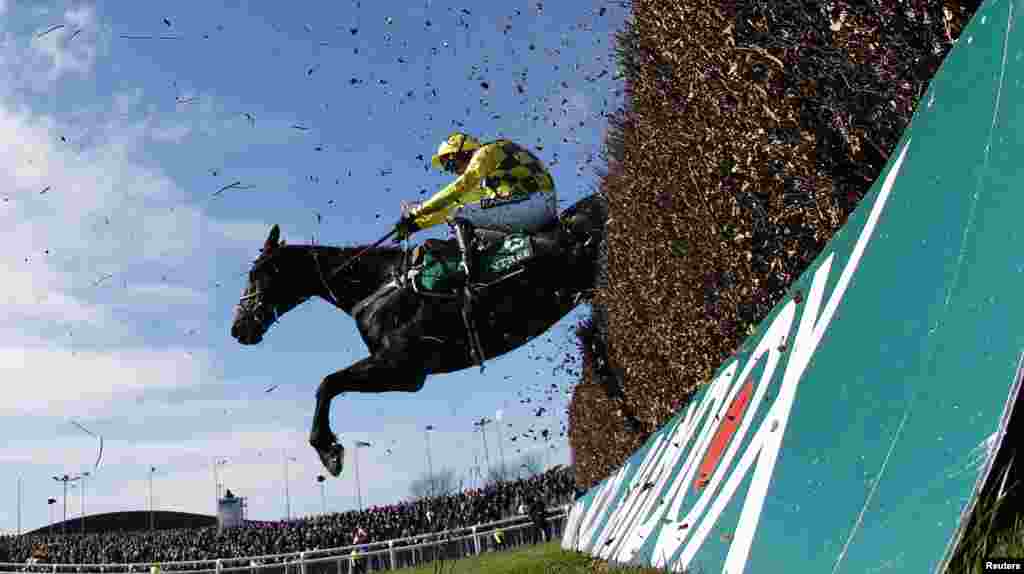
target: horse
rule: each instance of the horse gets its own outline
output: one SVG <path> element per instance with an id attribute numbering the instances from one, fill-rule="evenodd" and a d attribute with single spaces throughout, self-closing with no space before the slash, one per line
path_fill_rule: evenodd
<path id="1" fill-rule="evenodd" d="M 449 373 L 473 367 L 476 361 L 500 357 L 542 334 L 593 294 L 600 246 L 604 243 L 607 201 L 599 192 L 581 199 L 562 213 L 555 224 L 536 232 L 562 248 L 536 253 L 522 261 L 513 261 L 507 272 L 486 284 L 477 284 L 472 322 L 464 321 L 462 296 L 424 292 L 410 278 L 412 250 L 396 246 L 343 247 L 287 244 L 280 238 L 280 229 L 275 223 L 248 275 L 248 282 L 237 305 L 230 334 L 242 345 L 257 345 L 271 326 L 283 315 L 315 295 L 353 317 L 370 355 L 323 378 L 316 392 L 315 412 L 309 440 L 327 471 L 336 478 L 343 471 L 344 449 L 330 428 L 329 413 L 332 399 L 345 392 L 416 392 L 422 388 L 428 375 Z M 451 258 L 459 256 L 453 241 L 426 240 L 446 245 Z M 471 343 L 478 343 L 482 358 L 471 352 Z"/>

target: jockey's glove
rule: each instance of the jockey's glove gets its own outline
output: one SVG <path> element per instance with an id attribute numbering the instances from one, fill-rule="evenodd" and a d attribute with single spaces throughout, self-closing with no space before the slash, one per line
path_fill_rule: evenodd
<path id="1" fill-rule="evenodd" d="M 402 241 L 409 238 L 414 233 L 421 228 L 417 225 L 412 216 L 406 216 L 401 218 L 395 226 L 396 234 L 395 241 Z"/>

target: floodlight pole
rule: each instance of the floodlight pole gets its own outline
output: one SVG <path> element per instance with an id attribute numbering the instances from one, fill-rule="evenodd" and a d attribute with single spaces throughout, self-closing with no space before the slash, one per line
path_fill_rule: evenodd
<path id="1" fill-rule="evenodd" d="M 354 453 L 354 457 L 355 483 L 357 494 L 358 507 L 360 512 L 362 511 L 361 488 L 359 476 L 359 445 L 357 440 L 353 449 Z"/>
<path id="2" fill-rule="evenodd" d="M 503 442 L 501 430 L 501 425 L 499 421 L 496 426 L 498 436 L 498 440 L 499 454 L 501 461 L 501 475 L 502 481 L 507 480 L 506 473 L 506 461 L 504 456 L 502 442 Z"/>
<path id="3" fill-rule="evenodd" d="M 63 501 L 63 511 L 62 534 L 66 534 L 67 504 L 67 490 L 69 482 L 74 482 L 82 477 L 78 475 L 72 476 L 65 474 L 61 476 L 55 476 L 51 477 L 56 481 L 64 483 L 63 492 L 64 492 Z"/>
<path id="4" fill-rule="evenodd" d="M 488 473 L 490 470 L 488 447 L 486 437 L 486 425 L 494 421 L 485 417 L 479 421 L 475 422 L 474 425 L 480 427 L 484 448 L 485 468 L 488 468 Z"/>
<path id="5" fill-rule="evenodd" d="M 87 471 L 82 473 L 82 487 L 80 511 L 81 515 L 81 533 L 85 534 L 86 530 L 85 525 L 85 508 L 86 486 L 86 479 L 90 476 L 90 472 Z"/>
<path id="6" fill-rule="evenodd" d="M 155 467 L 151 466 L 149 474 L 149 489 L 150 523 L 150 531 L 154 531 L 155 521 L 154 507 L 153 492 L 153 475 L 155 471 Z"/>
<path id="7" fill-rule="evenodd" d="M 426 451 L 428 470 L 428 477 L 430 488 L 430 496 L 434 498 L 435 492 L 434 485 L 435 481 L 432 469 L 432 464 L 430 448 L 430 439 L 429 441 L 430 431 L 434 429 L 432 425 L 428 425 L 425 427 Z"/>

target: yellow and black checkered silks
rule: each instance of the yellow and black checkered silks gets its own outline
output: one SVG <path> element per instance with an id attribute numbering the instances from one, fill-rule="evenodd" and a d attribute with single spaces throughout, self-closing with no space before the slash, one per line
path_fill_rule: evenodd
<path id="1" fill-rule="evenodd" d="M 479 202 L 483 199 L 502 199 L 521 194 L 527 195 L 554 191 L 554 180 L 543 162 L 527 149 L 509 140 L 501 139 L 481 145 L 474 153 L 465 172 L 450 184 L 423 203 L 413 213 L 416 225 L 422 229 L 442 223 L 459 207 Z"/>

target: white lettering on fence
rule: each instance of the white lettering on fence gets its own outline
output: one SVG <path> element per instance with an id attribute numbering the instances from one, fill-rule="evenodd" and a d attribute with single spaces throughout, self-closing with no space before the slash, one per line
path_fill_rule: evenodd
<path id="1" fill-rule="evenodd" d="M 722 572 L 738 574 L 744 570 L 799 384 L 857 268 L 903 164 L 910 139 L 891 168 L 845 266 L 820 316 L 821 303 L 835 253 L 828 255 L 815 272 L 778 394 L 734 470 L 730 468 L 759 408 L 780 359 L 779 346 L 785 342 L 795 317 L 795 304 L 791 301 L 782 307 L 752 353 L 738 378 L 736 360 L 726 366 L 711 384 L 700 404 L 688 406 L 681 422 L 659 431 L 632 480 L 630 490 L 616 497 L 631 466 L 628 462 L 615 476 L 600 487 L 587 511 L 578 515 L 583 539 L 578 549 L 592 553 L 598 547 L 598 556 L 621 562 L 630 562 L 650 535 L 657 533 L 651 564 L 658 569 L 670 564 L 675 568 L 687 568 L 757 458 L 757 462 Z M 726 411 L 761 358 L 767 362 L 741 424 L 700 497 L 682 520 L 668 520 L 667 516 L 679 517 L 686 491 Z M 597 532 L 599 521 L 615 498 L 622 499 Z M 565 533 L 576 532 L 577 517 L 575 510 Z M 677 477 L 668 484 L 682 456 L 688 453 Z M 671 559 L 685 542 L 685 547 L 676 561 Z"/>

